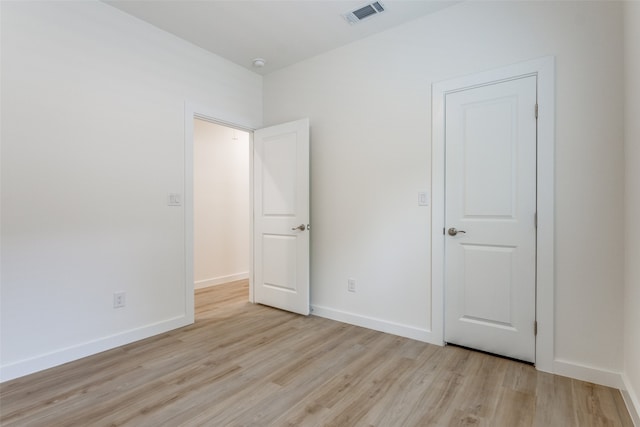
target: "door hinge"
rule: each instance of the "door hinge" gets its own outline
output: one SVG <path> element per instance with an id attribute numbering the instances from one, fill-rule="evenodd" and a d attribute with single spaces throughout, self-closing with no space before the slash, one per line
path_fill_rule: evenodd
<path id="1" fill-rule="evenodd" d="M 537 321 L 534 321 L 534 336 L 537 336 L 538 330 L 538 325 Z"/>
<path id="2" fill-rule="evenodd" d="M 535 107 L 535 118 L 538 119 L 538 105 L 536 102 Z"/>
<path id="3" fill-rule="evenodd" d="M 538 226 L 538 216 L 537 212 L 535 212 L 534 217 L 534 226 L 537 230 Z"/>
<path id="4" fill-rule="evenodd" d="M 444 227 L 443 229 L 443 235 L 445 235 L 446 234 L 445 229 Z"/>

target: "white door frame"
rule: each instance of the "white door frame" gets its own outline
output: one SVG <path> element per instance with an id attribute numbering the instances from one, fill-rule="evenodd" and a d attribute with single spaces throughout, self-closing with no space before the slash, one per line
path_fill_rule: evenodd
<path id="1" fill-rule="evenodd" d="M 195 315 L 194 286 L 194 196 L 194 119 L 199 119 L 220 125 L 244 131 L 249 132 L 249 168 L 250 172 L 249 183 L 249 208 L 250 212 L 248 228 L 250 237 L 249 248 L 249 301 L 254 302 L 253 286 L 254 282 L 253 255 L 253 171 L 253 133 L 257 127 L 243 118 L 231 117 L 219 111 L 203 106 L 185 102 L 185 112 L 184 169 L 185 173 L 184 180 L 184 192 L 183 203 L 184 207 L 185 265 L 185 310 L 186 316 L 190 323 L 194 322 Z"/>
<path id="2" fill-rule="evenodd" d="M 537 94 L 539 110 L 537 129 L 537 218 L 536 309 L 536 318 L 538 325 L 538 331 L 536 339 L 536 369 L 553 373 L 554 347 L 554 299 L 555 277 L 554 254 L 554 174 L 555 120 L 555 57 L 544 57 L 542 58 L 506 66 L 501 68 L 436 83 L 432 86 L 432 213 L 431 245 L 432 249 L 432 309 L 431 330 L 436 341 L 444 344 L 444 236 L 442 231 L 445 226 L 445 94 L 495 82 L 533 75 L 537 76 Z"/>

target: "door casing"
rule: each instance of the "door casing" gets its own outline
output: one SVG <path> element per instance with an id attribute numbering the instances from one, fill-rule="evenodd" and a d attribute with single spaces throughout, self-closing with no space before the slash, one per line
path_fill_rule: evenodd
<path id="1" fill-rule="evenodd" d="M 538 105 L 537 146 L 537 232 L 536 243 L 538 250 L 536 266 L 536 317 L 538 324 L 538 333 L 536 339 L 536 368 L 543 371 L 552 372 L 554 356 L 554 174 L 555 120 L 555 58 L 550 56 L 511 65 L 488 71 L 435 83 L 432 87 L 432 182 L 431 275 L 432 297 L 431 326 L 432 342 L 444 345 L 444 268 L 445 186 L 445 94 L 488 84 L 532 75 L 537 77 Z"/>

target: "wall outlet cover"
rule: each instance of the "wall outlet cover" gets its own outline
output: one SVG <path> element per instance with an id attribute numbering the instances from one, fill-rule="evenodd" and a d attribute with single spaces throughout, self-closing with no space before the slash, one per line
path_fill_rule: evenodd
<path id="1" fill-rule="evenodd" d="M 121 308 L 125 306 L 126 304 L 126 293 L 121 291 L 122 292 L 115 292 L 113 295 L 113 307 L 116 308 Z"/>

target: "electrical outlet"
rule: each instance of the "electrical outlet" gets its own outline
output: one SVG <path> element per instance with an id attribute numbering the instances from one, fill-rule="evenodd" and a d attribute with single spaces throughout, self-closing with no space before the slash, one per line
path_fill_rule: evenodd
<path id="1" fill-rule="evenodd" d="M 126 303 L 126 293 L 124 292 L 115 292 L 113 295 L 113 307 L 116 308 L 120 308 L 125 307 Z"/>
<path id="2" fill-rule="evenodd" d="M 351 278 L 349 279 L 348 280 L 348 286 L 347 290 L 350 292 L 356 292 L 356 280 Z"/>

